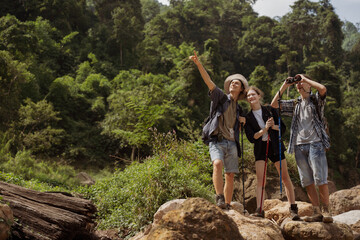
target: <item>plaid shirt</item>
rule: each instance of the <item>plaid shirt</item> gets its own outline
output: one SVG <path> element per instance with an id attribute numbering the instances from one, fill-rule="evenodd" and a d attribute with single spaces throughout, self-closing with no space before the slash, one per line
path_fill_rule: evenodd
<path id="1" fill-rule="evenodd" d="M 293 116 L 292 120 L 290 134 L 290 139 L 288 149 L 288 153 L 293 153 L 297 135 L 299 131 L 298 120 L 300 112 L 300 104 L 296 104 L 302 101 L 301 97 L 296 99 L 286 100 L 280 100 L 281 109 L 281 113 L 286 116 Z M 318 106 L 318 109 L 320 109 L 320 113 L 321 119 L 318 117 L 313 117 L 315 130 L 320 138 L 325 148 L 330 148 L 330 139 L 326 132 L 323 119 L 324 113 L 324 108 L 326 101 L 326 96 L 322 99 L 318 92 L 314 96 L 311 92 L 311 97 L 315 97 L 316 101 L 310 101 L 310 105 L 312 112 L 313 116 L 318 116 L 318 114 L 314 102 L 317 102 Z"/>

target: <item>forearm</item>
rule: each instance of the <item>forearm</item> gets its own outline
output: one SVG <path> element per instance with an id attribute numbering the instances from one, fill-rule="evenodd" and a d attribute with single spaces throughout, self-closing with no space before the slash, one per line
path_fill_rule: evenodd
<path id="1" fill-rule="evenodd" d="M 254 139 L 257 139 L 261 137 L 266 133 L 268 132 L 268 130 L 266 127 L 262 129 L 254 134 Z"/>
<path id="2" fill-rule="evenodd" d="M 274 97 L 271 103 L 271 106 L 274 108 L 278 108 L 279 106 L 279 105 L 278 101 L 280 97 L 279 94 L 279 90 Z M 285 82 L 284 82 L 280 88 L 280 95 L 282 95 L 285 91 L 288 86 L 287 86 Z"/>
<path id="3" fill-rule="evenodd" d="M 203 79 L 205 83 L 208 87 L 210 91 L 214 90 L 216 86 L 211 79 L 209 75 L 201 63 L 200 62 L 196 64 Z"/>
<path id="4" fill-rule="evenodd" d="M 305 77 L 304 76 L 303 81 L 309 84 L 310 86 L 314 88 L 319 92 L 320 96 L 324 96 L 325 95 L 327 90 L 325 86 L 315 81 L 309 79 Z"/>

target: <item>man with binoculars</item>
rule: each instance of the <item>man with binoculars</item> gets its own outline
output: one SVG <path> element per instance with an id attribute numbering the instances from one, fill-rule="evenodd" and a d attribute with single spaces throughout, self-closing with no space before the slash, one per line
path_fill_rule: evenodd
<path id="1" fill-rule="evenodd" d="M 302 186 L 305 187 L 309 198 L 313 206 L 314 212 L 312 216 L 305 217 L 304 220 L 308 222 L 321 222 L 331 223 L 333 220 L 329 211 L 329 194 L 327 178 L 328 174 L 328 168 L 325 149 L 330 148 L 330 139 L 325 129 L 324 120 L 324 109 L 326 94 L 327 91 L 325 86 L 310 79 L 309 77 L 302 74 L 299 74 L 294 77 L 290 77 L 285 80 L 280 89 L 273 99 L 271 106 L 278 109 L 280 103 L 281 114 L 293 117 L 291 125 L 290 138 L 288 149 L 289 154 L 295 152 L 295 157 L 297 164 L 300 178 Z M 296 99 L 286 100 L 280 100 L 282 94 L 287 88 L 295 83 L 300 96 Z M 316 95 L 311 92 L 312 86 L 317 90 Z M 320 198 L 317 193 L 316 185 L 319 189 Z M 320 210 L 320 199 L 323 204 Z"/>

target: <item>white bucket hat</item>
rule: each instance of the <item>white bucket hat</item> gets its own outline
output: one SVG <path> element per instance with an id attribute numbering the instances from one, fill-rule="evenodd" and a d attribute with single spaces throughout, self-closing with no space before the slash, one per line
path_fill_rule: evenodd
<path id="1" fill-rule="evenodd" d="M 227 95 L 228 94 L 231 92 L 229 91 L 230 83 L 234 80 L 238 80 L 243 83 L 242 84 L 244 89 L 243 90 L 239 95 L 238 100 L 241 100 L 246 98 L 246 92 L 248 88 L 248 83 L 246 79 L 243 75 L 239 74 L 234 74 L 229 76 L 228 76 L 224 82 L 224 89 Z"/>

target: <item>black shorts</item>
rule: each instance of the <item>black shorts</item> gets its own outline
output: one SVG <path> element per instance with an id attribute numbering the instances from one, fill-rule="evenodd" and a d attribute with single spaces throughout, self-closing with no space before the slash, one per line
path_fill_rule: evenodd
<path id="1" fill-rule="evenodd" d="M 266 152 L 267 142 L 265 141 L 261 141 L 260 146 L 261 151 L 254 152 L 255 157 L 255 161 L 264 160 L 265 162 L 266 156 Z M 269 159 L 274 163 L 279 161 L 279 154 L 274 154 L 272 143 L 272 141 L 269 141 L 268 155 L 268 159 Z M 285 159 L 284 151 L 282 151 L 281 154 L 281 158 L 282 160 Z"/>

